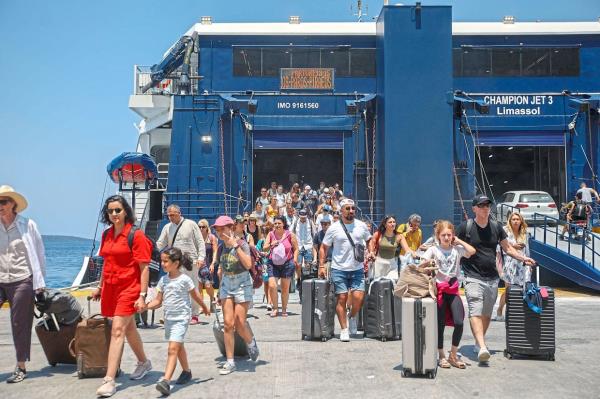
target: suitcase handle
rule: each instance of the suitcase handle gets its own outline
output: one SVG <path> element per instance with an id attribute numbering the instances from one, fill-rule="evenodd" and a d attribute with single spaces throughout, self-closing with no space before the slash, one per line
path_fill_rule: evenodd
<path id="1" fill-rule="evenodd" d="M 75 345 L 75 338 L 73 338 L 69 343 L 68 348 L 71 355 L 75 358 L 77 357 L 77 353 L 76 355 L 74 347 Z"/>

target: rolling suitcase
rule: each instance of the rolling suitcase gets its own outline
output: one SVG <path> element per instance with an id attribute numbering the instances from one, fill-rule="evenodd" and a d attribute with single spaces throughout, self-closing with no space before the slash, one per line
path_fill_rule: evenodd
<path id="1" fill-rule="evenodd" d="M 91 311 L 91 297 L 88 297 L 88 312 L 89 318 L 83 320 L 77 324 L 74 338 L 70 342 L 69 347 L 70 353 L 76 360 L 78 378 L 99 378 L 106 376 L 108 357 L 108 353 L 111 336 L 111 324 L 110 320 L 98 314 L 90 315 Z M 117 370 L 117 376 L 121 373 Z"/>
<path id="2" fill-rule="evenodd" d="M 332 337 L 334 333 L 335 301 L 335 297 L 333 289 L 333 285 L 330 281 L 323 279 L 310 279 L 302 281 L 302 298 L 301 331 L 302 339 L 321 339 L 323 342 Z"/>
<path id="3" fill-rule="evenodd" d="M 506 332 L 506 348 L 503 354 L 510 359 L 515 355 L 544 356 L 549 360 L 555 360 L 555 309 L 554 290 L 549 287 L 539 287 L 543 292 L 541 305 L 541 315 L 530 309 L 523 297 L 523 288 L 518 286 L 511 286 L 506 293 L 506 318 L 505 322 Z"/>
<path id="4" fill-rule="evenodd" d="M 402 335 L 402 310 L 401 299 L 394 295 L 394 282 L 389 279 L 375 279 L 371 283 L 368 289 L 365 303 L 362 307 L 367 309 L 363 315 L 363 327 L 365 337 L 372 338 L 377 338 L 384 342 L 388 340 L 400 339 Z"/>
<path id="5" fill-rule="evenodd" d="M 215 312 L 216 319 L 213 324 L 213 333 L 221 354 L 226 357 L 226 351 L 224 339 L 223 318 L 222 312 Z M 234 342 L 234 357 L 248 357 L 249 355 L 247 345 L 239 334 L 236 331 L 234 334 L 235 337 Z M 248 329 L 252 332 L 251 328 L 248 322 L 246 320 L 246 325 Z"/>
<path id="6" fill-rule="evenodd" d="M 70 325 L 60 325 L 51 319 L 46 318 L 39 321 L 35 327 L 36 334 L 49 363 L 53 367 L 60 363 L 63 364 L 76 364 L 76 358 L 69 352 L 69 344 L 74 338 L 77 327 L 77 323 Z"/>
<path id="7" fill-rule="evenodd" d="M 429 297 L 421 299 L 408 298 L 404 297 L 402 300 L 402 376 L 405 377 L 413 375 L 425 375 L 432 379 L 436 377 L 438 363 L 437 360 L 437 338 L 438 333 L 437 318 L 437 306 L 435 300 Z"/>

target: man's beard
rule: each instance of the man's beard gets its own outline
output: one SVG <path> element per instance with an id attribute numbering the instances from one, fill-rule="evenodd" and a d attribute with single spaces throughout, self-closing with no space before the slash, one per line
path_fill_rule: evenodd
<path id="1" fill-rule="evenodd" d="M 345 219 L 351 222 L 353 221 L 355 216 L 351 214 L 349 214 L 349 215 L 345 217 Z"/>

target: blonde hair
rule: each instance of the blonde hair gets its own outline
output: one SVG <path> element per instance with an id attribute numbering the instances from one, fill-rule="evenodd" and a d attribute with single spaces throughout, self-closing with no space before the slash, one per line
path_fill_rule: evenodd
<path id="1" fill-rule="evenodd" d="M 509 215 L 511 216 L 507 218 L 506 224 L 506 228 L 509 232 L 513 232 L 510 220 L 511 220 L 513 216 L 518 216 L 518 219 L 519 217 L 521 223 L 519 229 L 518 234 L 515 238 L 518 243 L 526 243 L 527 239 L 527 230 L 528 226 L 520 212 L 514 212 Z"/>
<path id="2" fill-rule="evenodd" d="M 449 221 L 445 220 L 437 220 L 435 226 L 435 236 L 439 241 L 439 236 L 444 229 L 450 229 L 452 232 L 454 236 L 455 233 L 455 228 L 453 224 Z"/>
<path id="3" fill-rule="evenodd" d="M 209 223 L 207 219 L 201 219 L 198 223 L 199 227 L 200 225 L 204 225 L 208 227 L 209 225 Z"/>

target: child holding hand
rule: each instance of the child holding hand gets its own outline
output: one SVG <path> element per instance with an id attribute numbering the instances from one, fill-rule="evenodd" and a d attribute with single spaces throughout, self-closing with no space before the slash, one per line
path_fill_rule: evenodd
<path id="1" fill-rule="evenodd" d="M 167 274 L 162 277 L 157 286 L 157 297 L 148 303 L 148 309 L 155 309 L 164 304 L 164 319 L 165 337 L 168 341 L 168 357 L 164 376 L 156 383 L 156 389 L 166 396 L 170 395 L 170 382 L 178 360 L 183 370 L 176 382 L 178 385 L 187 383 L 191 380 L 192 376 L 184 346 L 184 339 L 191 317 L 191 297 L 200 305 L 205 315 L 210 315 L 210 310 L 205 304 L 202 297 L 196 289 L 193 280 L 181 271 L 181 266 L 192 271 L 192 260 L 178 248 L 173 247 L 162 252 L 161 257 L 162 267 Z"/>

